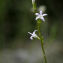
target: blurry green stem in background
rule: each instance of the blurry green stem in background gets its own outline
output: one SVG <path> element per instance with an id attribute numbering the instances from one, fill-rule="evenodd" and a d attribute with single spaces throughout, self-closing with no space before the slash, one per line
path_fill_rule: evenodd
<path id="1" fill-rule="evenodd" d="M 41 32 L 40 32 L 40 25 L 42 21 L 44 21 L 44 20 L 41 21 L 40 19 L 36 19 L 37 20 L 37 31 L 38 31 L 39 37 L 41 42 L 41 48 L 42 48 L 43 56 L 44 56 L 44 61 L 45 61 L 45 63 L 47 63 L 46 55 L 45 55 L 44 44 L 43 44 L 43 41 L 44 39 L 43 39 L 43 36 L 41 35 Z M 35 0 L 32 0 L 33 9 L 34 13 L 36 13 L 36 10 L 37 10 L 36 3 L 35 3 Z M 43 15 L 41 14 L 43 19 Z M 45 14 L 45 17 L 47 14 Z M 39 16 L 40 16 L 40 15 Z M 40 18 L 40 17 L 39 17 Z"/>

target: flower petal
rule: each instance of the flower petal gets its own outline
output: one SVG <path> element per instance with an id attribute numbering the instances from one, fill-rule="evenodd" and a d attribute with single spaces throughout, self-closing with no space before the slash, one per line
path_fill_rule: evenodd
<path id="1" fill-rule="evenodd" d="M 39 18 L 44 21 L 45 21 L 44 17 Z"/>
<path id="2" fill-rule="evenodd" d="M 33 40 L 33 36 L 31 36 L 30 39 Z"/>
<path id="3" fill-rule="evenodd" d="M 47 14 L 43 14 L 43 16 L 47 16 Z"/>
<path id="4" fill-rule="evenodd" d="M 34 30 L 33 34 L 36 34 L 34 33 L 38 30 Z"/>
<path id="5" fill-rule="evenodd" d="M 35 20 L 39 19 L 41 17 L 37 16 Z"/>
<path id="6" fill-rule="evenodd" d="M 40 11 L 40 15 L 42 15 L 42 13 L 44 12 Z"/>
<path id="7" fill-rule="evenodd" d="M 40 13 L 35 13 L 36 16 L 40 15 L 38 14 Z"/>
<path id="8" fill-rule="evenodd" d="M 31 36 L 33 34 L 29 32 L 28 32 Z"/>

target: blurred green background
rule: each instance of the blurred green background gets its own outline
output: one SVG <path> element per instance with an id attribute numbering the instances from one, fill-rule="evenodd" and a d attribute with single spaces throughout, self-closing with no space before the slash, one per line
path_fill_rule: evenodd
<path id="1" fill-rule="evenodd" d="M 39 41 L 35 39 L 36 40 L 31 40 L 29 39 L 30 35 L 29 36 L 28 32 L 33 32 L 34 28 L 35 30 L 36 23 L 35 18 L 33 17 L 35 17 L 32 11 L 32 1 L 30 0 L 0 0 L 0 63 L 41 63 L 43 62 L 43 58 L 41 50 L 41 46 L 40 41 Z M 45 24 L 44 21 L 41 25 L 41 30 L 42 34 L 44 37 L 44 46 L 47 58 L 48 63 L 63 63 L 63 7 L 62 9 L 63 5 L 63 1 L 61 0 L 36 0 L 37 6 L 38 9 L 40 6 L 44 6 L 46 8 L 45 13 L 46 13 L 49 15 L 45 18 L 46 20 Z"/>

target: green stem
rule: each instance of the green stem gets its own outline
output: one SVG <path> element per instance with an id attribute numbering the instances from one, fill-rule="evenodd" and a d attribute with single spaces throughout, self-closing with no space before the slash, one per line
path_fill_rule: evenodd
<path id="1" fill-rule="evenodd" d="M 41 42 L 41 45 L 42 49 L 45 62 L 46 63 L 47 63 L 47 61 L 44 48 L 43 44 L 43 40 L 41 39 L 40 38 Z"/>
<path id="2" fill-rule="evenodd" d="M 42 21 L 41 20 L 37 20 L 37 28 L 39 36 L 41 42 L 41 46 L 44 58 L 45 63 L 47 63 L 47 61 L 44 48 L 43 42 L 43 38 L 40 31 L 40 25 Z M 33 6 L 34 13 L 38 12 L 37 11 L 36 3 L 34 3 Z"/>
<path id="3" fill-rule="evenodd" d="M 47 63 L 47 61 L 44 48 L 43 40 L 43 36 L 41 35 L 40 28 L 40 24 L 41 24 L 40 20 L 37 20 L 37 28 L 39 36 L 41 42 L 41 46 L 42 50 L 45 63 Z"/>

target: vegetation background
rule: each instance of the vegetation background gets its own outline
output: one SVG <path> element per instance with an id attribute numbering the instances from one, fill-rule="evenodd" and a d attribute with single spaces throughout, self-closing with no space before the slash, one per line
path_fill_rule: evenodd
<path id="1" fill-rule="evenodd" d="M 27 33 L 30 32 L 28 31 L 33 32 L 34 28 L 35 30 L 36 22 L 34 16 L 32 12 L 32 4 L 31 0 L 0 0 L 0 63 L 42 63 L 43 61 L 42 53 L 41 52 L 41 48 L 40 41 L 36 40 L 36 39 L 32 41 L 28 38 L 31 36 Z M 48 15 L 46 19 L 46 22 L 44 23 L 42 23 L 41 27 L 41 31 L 44 37 L 44 46 L 47 58 L 48 63 L 63 63 L 63 1 L 61 0 L 36 0 L 37 6 L 37 7 L 41 6 L 45 6 L 46 8 L 45 14 L 46 12 Z"/>

